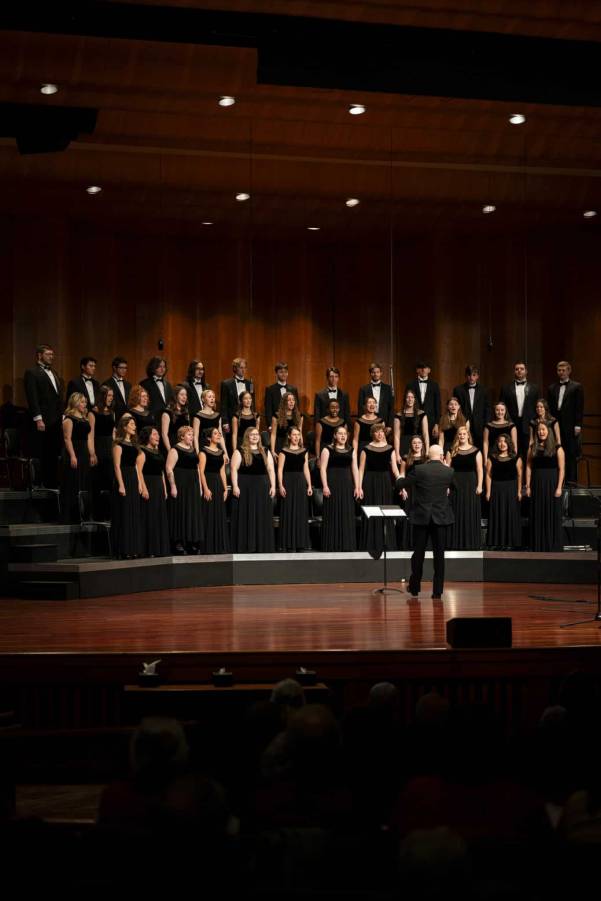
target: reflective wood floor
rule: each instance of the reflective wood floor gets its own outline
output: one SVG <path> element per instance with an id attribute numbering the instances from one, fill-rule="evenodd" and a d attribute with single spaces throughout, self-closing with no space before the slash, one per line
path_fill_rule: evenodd
<path id="1" fill-rule="evenodd" d="M 55 652 L 112 653 L 143 652 L 231 652 L 416 650 L 446 648 L 445 624 L 453 616 L 512 616 L 514 648 L 568 647 L 601 644 L 601 623 L 591 622 L 571 628 L 561 628 L 561 624 L 592 617 L 596 611 L 596 586 L 579 586 L 502 583 L 453 583 L 446 589 L 443 602 L 430 600 L 431 583 L 424 583 L 424 591 L 417 602 L 405 594 L 373 595 L 374 584 L 247 586 L 182 589 L 70 601 L 32 601 L 0 598 L 0 653 Z"/>

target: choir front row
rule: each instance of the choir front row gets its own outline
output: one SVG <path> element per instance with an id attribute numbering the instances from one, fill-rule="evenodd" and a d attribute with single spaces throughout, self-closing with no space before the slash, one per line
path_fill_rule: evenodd
<path id="1" fill-rule="evenodd" d="M 84 395 L 72 394 L 63 424 L 64 441 L 61 490 L 64 519 L 73 515 L 80 491 L 88 487 L 92 466 L 97 474 L 96 483 L 111 484 L 112 551 L 121 558 L 178 554 L 267 553 L 275 551 L 273 520 L 276 491 L 279 495 L 278 550 L 301 551 L 311 548 L 309 526 L 312 479 L 300 424 L 293 420 L 272 451 L 264 447 L 258 427 L 250 422 L 229 461 L 217 422 L 201 431 L 185 424 L 165 433 L 162 448 L 159 430 L 153 425 L 138 426 L 134 410 L 122 415 L 113 434 L 114 420 L 99 402 L 93 417 L 88 417 Z M 454 487 L 450 499 L 456 516 L 446 540 L 449 549 L 474 550 L 481 548 L 482 493 L 489 503 L 487 546 L 504 549 L 522 547 L 522 493 L 530 499 L 530 547 L 537 552 L 561 550 L 561 500 L 565 458 L 552 428 L 542 421 L 537 424 L 524 473 L 509 430 L 492 435 L 485 467 L 480 450 L 473 445 L 468 424 L 458 426 L 444 458 L 454 472 Z M 427 459 L 423 436 L 414 433 L 400 458 L 388 441 L 387 427 L 379 419 L 369 426 L 367 441 L 352 445 L 346 424 L 336 424 L 322 442 L 318 463 L 323 497 L 321 549 L 327 551 L 369 550 L 380 554 L 386 540 L 388 549 L 412 548 L 410 521 L 384 536 L 382 521 L 361 517 L 360 537 L 357 541 L 358 505 L 388 505 L 400 501 L 408 512 L 412 497 L 404 490 L 398 495 L 393 484 Z M 231 480 L 230 524 L 227 515 L 228 489 L 226 462 Z"/>

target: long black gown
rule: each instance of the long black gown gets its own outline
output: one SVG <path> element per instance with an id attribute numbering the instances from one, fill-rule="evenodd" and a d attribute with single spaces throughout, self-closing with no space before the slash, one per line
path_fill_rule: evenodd
<path id="1" fill-rule="evenodd" d="M 371 428 L 376 424 L 380 424 L 384 425 L 384 422 L 380 417 L 373 420 L 365 420 L 363 416 L 356 418 L 356 421 L 359 425 L 358 446 L 357 453 L 359 454 L 365 445 L 370 443 L 372 439 L 371 432 Z"/>
<path id="2" fill-rule="evenodd" d="M 328 422 L 327 418 L 323 418 L 318 421 L 322 428 L 320 443 L 321 450 L 326 447 L 332 444 L 335 430 L 345 424 L 343 418 L 338 418 L 335 423 Z"/>
<path id="3" fill-rule="evenodd" d="M 286 491 L 286 497 L 280 497 L 280 520 L 278 540 L 279 551 L 295 551 L 310 549 L 310 541 L 308 521 L 309 511 L 309 500 L 307 494 L 307 484 L 304 474 L 304 467 L 307 457 L 307 449 L 303 448 L 296 451 L 290 448 L 285 448 L 281 451 L 285 457 L 283 476 L 283 484 Z"/>
<path id="4" fill-rule="evenodd" d="M 143 475 L 149 496 L 148 500 L 142 499 L 141 503 L 144 527 L 145 545 L 145 555 L 155 557 L 170 555 L 170 542 L 167 512 L 167 502 L 165 496 L 165 485 L 163 479 L 165 467 L 165 461 L 161 451 L 142 448 L 145 458 L 143 469 Z"/>
<path id="5" fill-rule="evenodd" d="M 208 428 L 218 428 L 220 422 L 221 414 L 216 411 L 210 414 L 199 411 L 193 417 L 199 420 L 199 448 L 209 444 L 209 439 L 203 435 L 204 430 Z"/>
<path id="6" fill-rule="evenodd" d="M 169 416 L 168 436 L 170 447 L 174 447 L 178 442 L 177 431 L 184 426 L 190 426 L 190 419 L 188 411 L 174 414 L 170 411 L 166 411 Z"/>
<path id="7" fill-rule="evenodd" d="M 422 425 L 425 413 L 421 412 L 410 416 L 397 413 L 394 418 L 399 421 L 400 431 L 400 455 L 403 459 L 409 452 L 412 438 L 416 436 L 422 438 Z"/>
<path id="8" fill-rule="evenodd" d="M 450 452 L 459 427 L 458 425 L 449 424 L 447 428 L 440 431 L 443 437 L 443 450 L 445 454 Z"/>
<path id="9" fill-rule="evenodd" d="M 156 420 L 153 414 L 148 411 L 144 413 L 128 408 L 126 413 L 132 416 L 136 423 L 137 434 L 139 435 L 142 429 L 146 427 L 151 427 L 158 428 Z"/>
<path id="10" fill-rule="evenodd" d="M 205 542 L 205 553 L 210 554 L 224 554 L 230 552 L 230 543 L 227 522 L 225 502 L 223 498 L 223 485 L 220 474 L 223 465 L 224 453 L 220 447 L 216 452 L 209 448 L 205 447 L 200 450 L 206 459 L 204 475 L 209 489 L 212 493 L 212 498 L 209 502 L 202 497 L 201 504 Z"/>
<path id="11" fill-rule="evenodd" d="M 328 499 L 324 495 L 321 546 L 323 551 L 353 551 L 357 550 L 354 489 L 352 473 L 352 449 L 339 450 L 330 446 L 327 468 L 327 480 L 331 495 Z"/>
<path id="12" fill-rule="evenodd" d="M 142 523 L 141 497 L 139 491 L 138 479 L 135 466 L 139 451 L 137 447 L 127 442 L 119 442 L 122 451 L 120 467 L 126 496 L 119 495 L 117 480 L 114 481 L 112 496 L 112 517 L 111 532 L 113 552 L 116 557 L 132 557 L 141 556 L 144 552 L 144 537 Z"/>
<path id="13" fill-rule="evenodd" d="M 457 550 L 479 550 L 481 546 L 481 501 L 480 496 L 476 494 L 477 478 L 476 458 L 478 451 L 476 447 L 466 453 L 459 451 L 451 459 L 451 465 L 455 472 L 455 490 L 452 499 L 455 521 L 449 528 L 447 548 Z"/>
<path id="14" fill-rule="evenodd" d="M 170 537 L 172 544 L 179 544 L 191 550 L 198 550 L 202 544 L 204 536 L 202 522 L 200 480 L 198 470 L 198 457 L 194 449 L 188 450 L 176 445 L 172 450 L 177 451 L 177 460 L 173 470 L 177 492 L 177 497 L 173 498 L 169 493 L 167 506 Z"/>
<path id="15" fill-rule="evenodd" d="M 286 425 L 282 427 L 277 422 L 276 429 L 276 442 L 275 440 L 276 457 L 282 449 L 287 439 L 288 431 L 293 425 L 293 417 L 288 415 Z"/>
<path id="16" fill-rule="evenodd" d="M 499 458 L 491 457 L 491 492 L 488 517 L 487 546 L 498 548 L 520 548 L 522 543 L 521 534 L 521 516 L 520 503 L 517 498 L 517 457 Z"/>
<path id="17" fill-rule="evenodd" d="M 563 549 L 562 532 L 562 519 L 561 498 L 556 498 L 555 493 L 558 477 L 558 463 L 556 454 L 550 457 L 540 454 L 535 454 L 532 459 L 530 511 L 530 544 L 533 551 L 544 552 L 559 551 Z"/>
<path id="18" fill-rule="evenodd" d="M 241 413 L 235 413 L 232 418 L 236 418 L 238 421 L 237 444 L 237 448 L 240 449 L 242 445 L 243 438 L 245 433 L 248 428 L 256 428 L 258 419 L 257 415 L 255 413 L 248 415 Z"/>
<path id="19" fill-rule="evenodd" d="M 511 431 L 514 425 L 511 421 L 504 425 L 499 425 L 493 422 L 488 422 L 485 427 L 488 431 L 488 453 L 490 455 L 494 448 L 497 440 L 500 435 L 504 434 L 508 435 L 511 442 Z M 517 453 L 517 447 L 512 449 Z"/>
<path id="20" fill-rule="evenodd" d="M 372 505 L 376 506 L 389 505 L 393 504 L 393 490 L 391 478 L 390 461 L 394 450 L 390 445 L 380 448 L 367 445 L 362 450 L 366 457 L 362 486 L 364 495 L 362 505 Z M 369 518 L 362 516 L 361 524 L 360 549 L 375 554 L 381 554 L 384 547 L 384 521 L 380 519 Z M 396 538 L 392 527 L 387 522 L 386 540 L 387 550 L 396 550 Z"/>
<path id="21" fill-rule="evenodd" d="M 94 501 L 94 510 L 97 517 L 102 519 L 108 517 L 108 510 L 103 510 L 99 495 L 103 491 L 110 491 L 113 485 L 114 473 L 112 456 L 113 438 L 113 433 L 115 425 L 115 414 L 111 411 L 106 413 L 94 412 L 95 421 L 94 442 L 97 463 L 92 472 L 92 478 Z"/>
<path id="22" fill-rule="evenodd" d="M 74 452 L 77 459 L 77 468 L 72 468 L 70 464 L 70 458 L 64 445 L 61 454 L 61 472 L 60 487 L 61 519 L 62 523 L 80 523 L 79 502 L 78 496 L 80 491 L 89 491 L 91 487 L 91 474 L 89 454 L 87 442 L 91 427 L 90 422 L 86 419 L 70 415 L 64 418 L 72 422 L 72 434 L 71 438 Z"/>
<path id="23" fill-rule="evenodd" d="M 250 465 L 246 466 L 243 454 L 238 473 L 239 498 L 232 497 L 231 530 L 231 545 L 234 553 L 272 553 L 274 549 L 273 514 L 273 501 L 269 494 L 270 483 L 265 462 L 262 453 L 258 450 L 252 452 L 252 459 Z"/>

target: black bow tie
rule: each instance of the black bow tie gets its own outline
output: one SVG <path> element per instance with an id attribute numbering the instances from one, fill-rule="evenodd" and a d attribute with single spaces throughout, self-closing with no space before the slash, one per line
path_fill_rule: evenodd
<path id="1" fill-rule="evenodd" d="M 564 386 L 568 384 L 569 380 L 564 380 L 566 381 L 560 381 L 560 385 L 564 385 Z"/>
<path id="2" fill-rule="evenodd" d="M 427 384 L 428 380 L 426 379 L 420 379 L 422 378 L 418 379 L 418 380 L 420 384 Z"/>
<path id="3" fill-rule="evenodd" d="M 118 382 L 122 383 L 124 381 L 123 379 L 119 377 L 115 377 L 115 381 Z"/>
<path id="4" fill-rule="evenodd" d="M 238 383 L 245 384 L 245 379 L 240 378 L 236 377 L 236 382 Z"/>
<path id="5" fill-rule="evenodd" d="M 379 387 L 381 386 L 381 382 L 372 382 L 371 385 L 373 387 Z"/>
<path id="6" fill-rule="evenodd" d="M 43 364 L 43 366 L 44 370 L 49 371 L 51 371 L 52 367 L 48 365 Z"/>
<path id="7" fill-rule="evenodd" d="M 520 381 L 516 380 L 515 383 L 516 386 L 522 386 L 526 384 L 526 381 Z"/>
<path id="8" fill-rule="evenodd" d="M 153 377 L 156 382 L 164 382 L 163 377 L 159 377 L 155 375 Z"/>
<path id="9" fill-rule="evenodd" d="M 86 382 L 92 382 L 93 380 L 92 378 L 88 377 L 83 377 L 83 381 Z"/>

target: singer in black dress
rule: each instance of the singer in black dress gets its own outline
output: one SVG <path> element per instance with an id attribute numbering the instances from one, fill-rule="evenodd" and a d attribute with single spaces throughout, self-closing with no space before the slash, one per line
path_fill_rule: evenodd
<path id="1" fill-rule="evenodd" d="M 366 398 L 362 414 L 356 420 L 354 426 L 353 442 L 352 445 L 357 459 L 363 447 L 371 441 L 371 427 L 377 423 L 382 423 L 385 421 L 377 414 L 377 401 L 372 396 Z M 326 445 L 322 441 L 322 447 Z"/>
<path id="2" fill-rule="evenodd" d="M 161 438 L 164 451 L 167 453 L 174 444 L 177 443 L 177 436 L 180 428 L 191 425 L 188 407 L 188 390 L 186 386 L 180 384 L 175 386 L 173 397 L 167 404 L 167 408 L 161 415 Z"/>
<path id="3" fill-rule="evenodd" d="M 205 554 L 224 554 L 230 552 L 230 544 L 226 513 L 227 487 L 225 468 L 224 452 L 220 445 L 221 435 L 219 429 L 213 428 L 204 438 L 200 453 L 200 476 L 202 488 L 202 500 L 201 504 L 205 543 Z"/>
<path id="4" fill-rule="evenodd" d="M 94 447 L 94 421 L 93 414 L 87 414 L 87 398 L 81 393 L 75 392 L 69 398 L 62 424 L 63 442 L 61 457 L 60 502 L 62 523 L 80 523 L 79 491 L 91 492 L 91 467 L 97 464 Z"/>
<path id="5" fill-rule="evenodd" d="M 485 424 L 483 432 L 483 461 L 485 466 L 487 461 L 489 452 L 495 445 L 500 434 L 508 434 L 510 438 L 510 442 L 511 446 L 516 453 L 518 448 L 517 437 L 517 429 L 514 423 L 508 418 L 506 405 L 502 402 L 498 402 L 494 407 L 492 420 Z"/>
<path id="6" fill-rule="evenodd" d="M 556 444 L 554 436 L 545 423 L 537 424 L 536 439 L 534 445 L 529 449 L 526 472 L 526 493 L 530 500 L 530 545 L 533 551 L 544 552 L 560 551 L 563 547 L 561 498 L 565 472 L 565 458 L 563 448 Z"/>
<path id="7" fill-rule="evenodd" d="M 479 550 L 481 546 L 481 499 L 483 480 L 482 454 L 471 442 L 471 437 L 467 426 L 459 426 L 451 449 L 447 455 L 447 462 L 455 472 L 455 490 L 452 500 L 455 522 L 449 527 L 448 548 L 458 550 Z"/>
<path id="8" fill-rule="evenodd" d="M 158 430 L 153 427 L 147 427 L 139 434 L 140 446 L 143 456 L 143 461 L 138 460 L 141 470 L 140 476 L 143 482 L 142 499 L 142 507 L 145 555 L 151 557 L 169 556 L 170 552 L 170 541 L 167 511 L 167 492 L 165 476 L 165 459 L 160 450 L 160 438 Z"/>
<path id="9" fill-rule="evenodd" d="M 428 419 L 424 411 L 419 409 L 414 391 L 407 387 L 401 409 L 394 417 L 394 448 L 398 465 L 409 452 L 411 441 L 414 436 L 419 436 L 422 440 L 426 455 L 429 447 L 429 426 Z"/>
<path id="10" fill-rule="evenodd" d="M 155 416 L 150 412 L 149 407 L 150 400 L 148 391 L 139 384 L 137 384 L 132 387 L 128 397 L 128 406 L 127 413 L 133 417 L 136 423 L 137 433 L 139 435 L 143 428 L 159 426 L 159 423 L 155 421 Z"/>
<path id="11" fill-rule="evenodd" d="M 520 507 L 522 483 L 522 461 L 514 451 L 508 434 L 500 434 L 486 464 L 486 499 L 489 503 L 487 542 L 488 547 L 504 550 L 521 547 L 521 512 Z"/>
<path id="12" fill-rule="evenodd" d="M 544 398 L 539 398 L 535 405 L 536 417 L 530 420 L 530 436 L 529 447 L 535 443 L 536 429 L 539 422 L 544 422 L 550 431 L 552 431 L 557 445 L 561 445 L 561 436 L 559 423 L 557 419 L 551 414 L 549 405 Z"/>
<path id="13" fill-rule="evenodd" d="M 310 548 L 310 541 L 308 520 L 309 514 L 309 498 L 313 492 L 308 463 L 308 451 L 302 444 L 302 433 L 297 427 L 291 426 L 285 444 L 278 456 L 278 479 L 280 499 L 280 520 L 278 534 L 278 548 L 282 551 L 302 551 Z"/>
<path id="14" fill-rule="evenodd" d="M 207 429 L 218 428 L 221 434 L 220 445 L 224 453 L 225 462 L 229 463 L 229 457 L 227 453 L 225 441 L 223 437 L 221 414 L 216 410 L 216 395 L 212 388 L 208 388 L 201 394 L 202 404 L 201 409 L 194 415 L 192 424 L 193 428 L 194 442 L 195 450 L 199 453 L 202 442 L 206 440 Z"/>
<path id="15" fill-rule="evenodd" d="M 115 430 L 114 395 L 114 389 L 109 385 L 101 385 L 96 394 L 96 404 L 93 409 L 94 419 L 94 442 L 97 464 L 92 471 L 93 508 L 95 516 L 99 519 L 109 519 L 110 513 L 107 504 L 102 501 L 106 496 L 101 492 L 111 492 L 114 478 L 113 459 L 112 451 Z"/>
<path id="16" fill-rule="evenodd" d="M 359 483 L 362 493 L 362 505 L 373 506 L 391 505 L 393 501 L 393 483 L 391 479 L 391 472 L 395 481 L 399 478 L 399 472 L 393 447 L 387 443 L 384 423 L 377 423 L 371 427 L 371 442 L 361 450 L 359 468 Z M 386 546 L 388 550 L 396 550 L 396 536 L 391 524 L 381 519 L 369 518 L 363 515 L 361 523 L 360 549 L 379 556 L 384 548 L 385 531 L 386 527 Z"/>
<path id="17" fill-rule="evenodd" d="M 257 412 L 253 410 L 254 400 L 252 393 L 249 391 L 243 391 L 239 398 L 239 406 L 236 412 L 232 414 L 231 421 L 232 448 L 241 448 L 246 429 L 253 427 L 260 430 L 260 416 Z"/>
<path id="18" fill-rule="evenodd" d="M 294 426 L 300 430 L 302 435 L 303 422 L 303 418 L 299 410 L 297 396 L 290 392 L 285 392 L 281 397 L 277 415 L 272 417 L 270 436 L 270 445 L 274 460 L 277 460 L 278 455 L 286 442 L 289 429 Z"/>
<path id="19" fill-rule="evenodd" d="M 137 445 L 136 424 L 132 416 L 126 413 L 121 418 L 116 430 L 116 436 L 113 448 L 113 462 L 115 479 L 112 495 L 112 518 L 111 529 L 113 552 L 117 558 L 132 558 L 142 556 L 144 552 L 144 543 L 141 495 L 143 488 L 139 475 L 144 456 Z"/>
<path id="20" fill-rule="evenodd" d="M 359 483 L 359 476 L 355 451 L 348 443 L 348 431 L 346 426 L 340 426 L 335 431 L 333 444 L 322 449 L 320 460 L 320 471 L 324 497 L 321 539 L 321 547 L 323 551 L 355 551 L 357 547 L 355 499 L 361 499 L 362 495 Z"/>
<path id="21" fill-rule="evenodd" d="M 275 474 L 272 457 L 261 445 L 260 431 L 251 428 L 246 431 L 242 448 L 233 452 L 231 466 L 232 495 L 231 536 L 232 552 L 237 553 L 272 553 L 274 549 L 273 514 L 273 499 L 276 493 L 275 482 Z"/>
<path id="22" fill-rule="evenodd" d="M 442 416 L 438 425 L 438 431 L 440 443 L 443 447 L 444 455 L 448 454 L 453 446 L 459 427 L 469 425 L 461 409 L 460 403 L 457 398 L 452 397 L 448 400 L 446 411 Z"/>
<path id="23" fill-rule="evenodd" d="M 194 436 L 191 426 L 182 426 L 177 436 L 177 443 L 172 447 L 167 456 L 165 469 L 169 486 L 168 515 L 170 538 L 176 554 L 200 554 L 204 538 L 202 524 L 201 499 L 201 488 L 199 472 L 199 458 L 194 447 Z"/>
<path id="24" fill-rule="evenodd" d="M 319 460 L 322 448 L 332 444 L 334 431 L 341 425 L 345 424 L 344 419 L 340 417 L 340 405 L 338 400 L 333 399 L 328 402 L 326 415 L 317 421 L 315 428 L 315 456 Z"/>
<path id="25" fill-rule="evenodd" d="M 412 488 L 410 485 L 403 488 L 401 492 L 401 504 L 405 510 L 406 516 L 399 524 L 401 535 L 400 545 L 402 550 L 413 550 L 413 538 L 412 525 L 409 517 L 412 501 Z M 406 478 L 415 467 L 425 463 L 427 459 L 423 439 L 419 436 L 414 436 L 411 440 L 409 451 L 405 458 L 402 460 L 400 474 L 402 478 Z"/>

